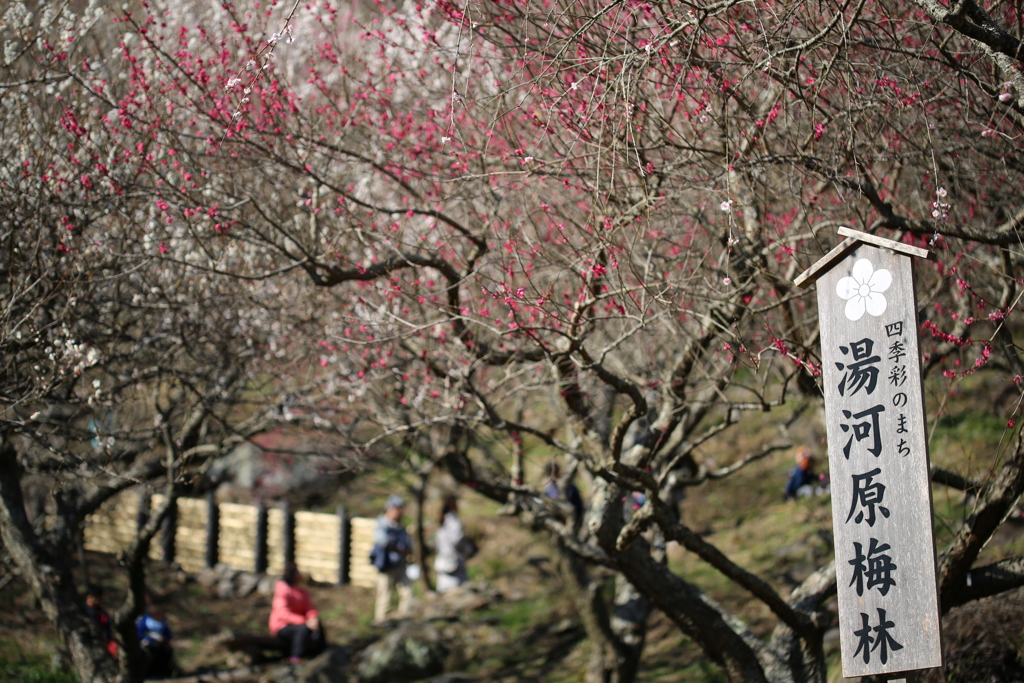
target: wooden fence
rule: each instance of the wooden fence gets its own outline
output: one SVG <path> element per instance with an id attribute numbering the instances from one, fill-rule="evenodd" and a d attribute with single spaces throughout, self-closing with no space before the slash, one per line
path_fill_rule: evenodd
<path id="1" fill-rule="evenodd" d="M 377 571 L 368 561 L 376 519 L 350 518 L 340 505 L 336 514 L 291 510 L 288 506 L 269 508 L 264 505 L 245 505 L 216 502 L 211 492 L 205 499 L 179 498 L 150 547 L 150 557 L 155 560 L 178 563 L 186 571 L 195 572 L 222 563 L 236 569 L 258 573 L 281 574 L 287 562 L 293 562 L 312 579 L 320 582 L 372 587 L 376 585 Z M 110 500 L 86 520 L 85 545 L 87 550 L 117 554 L 131 543 L 148 518 L 164 501 L 164 496 L 128 491 Z"/>

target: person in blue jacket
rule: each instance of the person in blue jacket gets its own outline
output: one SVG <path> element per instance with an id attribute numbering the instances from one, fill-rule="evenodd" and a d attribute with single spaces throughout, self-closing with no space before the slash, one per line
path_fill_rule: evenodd
<path id="1" fill-rule="evenodd" d="M 149 603 L 145 612 L 136 621 L 137 636 L 146 659 L 145 678 L 150 679 L 167 678 L 174 674 L 173 634 L 166 621 L 166 615 L 164 609 L 160 606 Z"/>
<path id="2" fill-rule="evenodd" d="M 809 447 L 800 447 L 796 454 L 796 466 L 791 470 L 784 494 L 784 500 L 791 500 L 800 497 L 808 497 L 815 494 L 815 487 L 819 486 L 823 476 L 814 472 L 814 459 Z"/>

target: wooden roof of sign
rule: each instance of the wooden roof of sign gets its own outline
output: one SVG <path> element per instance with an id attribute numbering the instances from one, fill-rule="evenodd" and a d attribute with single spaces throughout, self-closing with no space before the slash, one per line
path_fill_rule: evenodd
<path id="1" fill-rule="evenodd" d="M 793 282 L 797 287 L 805 288 L 811 285 L 862 243 L 870 244 L 881 248 L 908 255 L 929 259 L 932 255 L 931 251 L 874 235 L 854 230 L 847 227 L 839 227 L 838 234 L 847 238 L 797 277 Z"/>

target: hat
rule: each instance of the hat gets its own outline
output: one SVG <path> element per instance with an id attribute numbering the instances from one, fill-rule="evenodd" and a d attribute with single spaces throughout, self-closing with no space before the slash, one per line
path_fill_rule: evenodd
<path id="1" fill-rule="evenodd" d="M 388 509 L 405 507 L 405 503 L 404 499 L 400 496 L 396 494 L 392 494 L 386 499 L 385 509 Z"/>

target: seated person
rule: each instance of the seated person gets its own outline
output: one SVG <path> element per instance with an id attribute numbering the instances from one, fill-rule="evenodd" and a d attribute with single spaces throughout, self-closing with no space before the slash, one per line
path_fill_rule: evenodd
<path id="1" fill-rule="evenodd" d="M 160 605 L 148 604 L 147 610 L 136 621 L 137 632 L 141 648 L 145 657 L 146 665 L 144 671 L 145 678 L 166 678 L 174 674 L 174 663 L 172 639 L 173 635 L 166 621 L 166 614 Z"/>
<path id="2" fill-rule="evenodd" d="M 319 654 L 325 650 L 325 638 L 317 610 L 313 606 L 308 592 L 300 586 L 303 577 L 295 565 L 290 563 L 286 567 L 282 578 L 276 583 L 269 623 L 270 632 L 278 638 L 287 642 L 290 648 L 289 662 L 300 662 L 304 658 Z"/>
<path id="3" fill-rule="evenodd" d="M 112 622 L 108 614 L 102 606 L 103 588 L 96 584 L 89 584 L 86 589 L 85 603 L 87 615 L 98 623 L 104 640 L 105 647 L 112 657 L 116 657 L 118 653 L 118 644 L 113 637 Z"/>
<path id="4" fill-rule="evenodd" d="M 824 477 L 814 472 L 814 459 L 809 448 L 801 447 L 796 453 L 796 465 L 791 471 L 784 493 L 784 499 L 788 500 L 800 497 L 808 497 L 824 491 L 818 489 Z"/>

